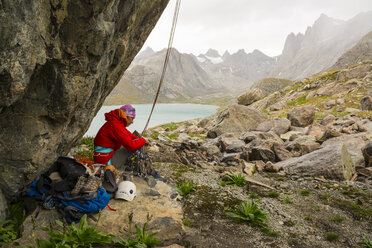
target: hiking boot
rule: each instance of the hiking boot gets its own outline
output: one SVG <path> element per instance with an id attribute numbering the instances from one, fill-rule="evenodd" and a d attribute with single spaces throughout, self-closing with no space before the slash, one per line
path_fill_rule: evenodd
<path id="1" fill-rule="evenodd" d="M 101 185 L 102 183 L 101 179 L 95 176 L 89 176 L 86 180 L 84 185 L 80 192 L 87 193 L 96 192 Z"/>
<path id="2" fill-rule="evenodd" d="M 165 183 L 166 183 L 167 180 L 163 177 L 154 169 L 153 169 L 151 173 L 152 176 L 156 179 Z"/>

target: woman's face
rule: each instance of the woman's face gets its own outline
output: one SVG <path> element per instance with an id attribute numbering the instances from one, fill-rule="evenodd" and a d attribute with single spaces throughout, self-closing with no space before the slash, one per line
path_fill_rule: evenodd
<path id="1" fill-rule="evenodd" d="M 128 120 L 127 126 L 129 126 L 133 123 L 134 119 L 131 117 L 127 116 L 127 120 Z"/>

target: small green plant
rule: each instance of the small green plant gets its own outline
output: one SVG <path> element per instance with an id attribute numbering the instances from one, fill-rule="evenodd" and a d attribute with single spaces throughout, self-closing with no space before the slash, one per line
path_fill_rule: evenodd
<path id="1" fill-rule="evenodd" d="M 292 220 L 290 220 L 283 223 L 286 224 L 284 225 L 291 227 L 296 225 L 296 222 Z"/>
<path id="2" fill-rule="evenodd" d="M 364 240 L 366 241 L 358 243 L 360 245 L 363 247 L 368 248 L 372 248 L 372 242 L 368 235 L 366 233 L 364 236 Z"/>
<path id="3" fill-rule="evenodd" d="M 252 200 L 246 200 L 248 201 L 243 201 L 240 205 L 236 206 L 235 207 L 232 211 L 225 211 L 226 215 L 234 219 L 235 221 L 240 222 L 246 222 L 253 226 L 266 227 L 268 221 L 266 212 L 260 208 L 260 206 Z"/>
<path id="4" fill-rule="evenodd" d="M 87 221 L 87 215 L 84 215 L 81 219 L 77 228 L 74 222 L 69 226 L 65 225 L 60 221 L 56 219 L 56 223 L 62 230 L 57 229 L 52 227 L 51 224 L 49 228 L 45 227 L 40 230 L 47 231 L 49 235 L 49 239 L 40 239 L 36 236 L 35 227 L 35 221 L 33 220 L 35 239 L 36 244 L 38 248 L 67 247 L 77 247 L 75 248 L 91 247 L 94 245 L 108 245 L 113 243 L 114 236 L 109 234 L 104 234 L 96 230 L 96 226 L 88 226 Z M 31 246 L 20 246 L 23 247 L 33 247 Z"/>
<path id="5" fill-rule="evenodd" d="M 194 188 L 195 185 L 186 180 L 185 182 L 181 183 L 177 183 L 176 189 L 178 190 L 181 196 L 185 196 L 189 194 Z"/>
<path id="6" fill-rule="evenodd" d="M 1 222 L 0 223 L 0 247 L 16 239 L 18 235 L 16 231 L 15 232 L 15 227 L 14 222 L 13 222 L 10 220 L 5 220 Z"/>
<path id="7" fill-rule="evenodd" d="M 135 226 L 137 237 L 133 239 L 131 237 L 132 226 L 133 220 L 133 212 L 132 212 L 128 214 L 129 224 L 128 237 L 126 240 L 121 238 L 115 240 L 117 244 L 121 245 L 124 247 L 144 248 L 149 247 L 154 247 L 162 243 L 158 240 L 157 240 L 155 236 L 158 233 L 147 234 L 147 230 L 148 224 L 151 218 L 149 214 L 147 215 L 147 219 L 145 224 L 144 224 L 142 228 L 139 228 L 136 224 Z"/>
<path id="8" fill-rule="evenodd" d="M 176 123 L 173 122 L 159 126 L 162 127 L 164 129 L 170 129 L 168 130 L 173 131 L 177 129 L 180 124 L 182 124 L 182 122 Z"/>
<path id="9" fill-rule="evenodd" d="M 268 197 L 275 198 L 279 197 L 280 194 L 277 192 L 271 192 L 267 195 L 270 196 Z"/>
<path id="10" fill-rule="evenodd" d="M 158 140 L 159 139 L 158 136 L 159 138 L 159 133 L 154 133 L 149 136 L 154 140 Z"/>
<path id="11" fill-rule="evenodd" d="M 307 96 L 307 94 L 304 94 L 304 95 L 292 101 L 288 102 L 287 103 L 288 106 L 292 106 L 297 105 L 297 106 L 303 104 L 307 102 L 306 98 Z"/>
<path id="12" fill-rule="evenodd" d="M 301 190 L 300 193 L 302 196 L 308 196 L 310 194 L 310 190 L 306 190 L 308 189 L 304 190 Z"/>
<path id="13" fill-rule="evenodd" d="M 332 217 L 331 220 L 335 222 L 341 222 L 345 220 L 345 218 L 340 216 L 334 216 L 336 217 Z"/>
<path id="14" fill-rule="evenodd" d="M 275 178 L 279 181 L 287 181 L 287 179 L 282 177 Z"/>
<path id="15" fill-rule="evenodd" d="M 0 222 L 0 247 L 10 242 L 11 242 L 19 237 L 19 231 L 20 227 L 23 222 L 25 217 L 22 210 L 21 205 L 21 203 L 15 203 L 17 204 L 12 204 L 9 208 L 9 214 L 8 219 L 4 220 L 5 221 Z"/>
<path id="16" fill-rule="evenodd" d="M 303 219 L 310 221 L 314 220 L 313 219 L 310 215 L 307 216 Z"/>
<path id="17" fill-rule="evenodd" d="M 164 134 L 170 139 L 177 139 L 179 135 L 178 133 L 174 133 L 170 134 Z"/>
<path id="18" fill-rule="evenodd" d="M 76 154 L 80 156 L 87 157 L 93 160 L 94 146 L 94 137 L 84 137 L 81 141 L 78 147 L 80 149 L 82 145 L 87 146 L 85 147 L 89 150 L 82 150 L 77 152 Z"/>
<path id="19" fill-rule="evenodd" d="M 323 194 L 319 195 L 319 198 L 323 200 L 328 200 L 329 199 L 331 195 L 329 194 Z"/>
<path id="20" fill-rule="evenodd" d="M 328 183 L 325 183 L 322 185 L 328 189 L 332 188 L 330 187 L 332 186 Z"/>
<path id="21" fill-rule="evenodd" d="M 249 193 L 248 196 L 250 199 L 259 199 L 259 196 L 255 193 Z"/>
<path id="22" fill-rule="evenodd" d="M 192 223 L 190 219 L 186 216 L 185 218 L 184 216 L 183 222 L 184 226 L 191 227 L 192 225 Z"/>
<path id="23" fill-rule="evenodd" d="M 241 173 L 237 174 L 229 173 L 231 174 L 227 175 L 225 179 L 226 185 L 234 185 L 234 187 L 239 186 L 239 187 L 243 187 L 245 185 L 246 181 L 245 180 L 245 176 Z"/>
<path id="24" fill-rule="evenodd" d="M 338 234 L 334 232 L 327 232 L 326 237 L 327 240 L 330 241 L 334 241 L 338 239 L 339 238 L 339 234 Z"/>
<path id="25" fill-rule="evenodd" d="M 289 204 L 293 203 L 292 199 L 288 196 L 281 202 L 288 204 Z"/>

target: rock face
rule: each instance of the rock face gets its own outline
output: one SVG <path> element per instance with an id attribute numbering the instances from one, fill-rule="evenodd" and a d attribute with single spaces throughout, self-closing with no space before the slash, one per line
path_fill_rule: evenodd
<path id="1" fill-rule="evenodd" d="M 366 35 L 352 48 L 341 56 L 337 61 L 332 67 L 334 69 L 344 68 L 348 65 L 353 65 L 362 62 L 366 60 L 372 60 L 372 31 Z"/>
<path id="2" fill-rule="evenodd" d="M 296 36 L 294 33 L 288 35 L 281 55 L 278 62 L 275 67 L 271 72 L 270 76 L 291 79 L 300 79 L 311 75 L 327 68 L 331 65 L 335 63 L 342 53 L 353 47 L 361 38 L 371 31 L 372 25 L 372 11 L 361 13 L 348 21 L 344 21 L 331 18 L 323 14 L 318 18 L 312 26 L 307 28 L 305 34 L 298 33 Z"/>
<path id="3" fill-rule="evenodd" d="M 261 89 L 257 88 L 254 88 L 250 90 L 241 95 L 237 97 L 238 104 L 243 105 L 249 105 L 256 101 L 261 99 L 264 95 Z"/>
<path id="4" fill-rule="evenodd" d="M 0 124 L 1 128 L 0 137 L 0 185 L 7 197 L 13 196 L 15 192 L 34 179 L 39 172 L 46 168 L 60 155 L 66 155 L 72 146 L 77 143 L 89 126 L 92 119 L 100 108 L 105 98 L 115 86 L 151 31 L 169 0 L 141 1 L 121 1 L 117 0 L 105 1 L 11 1 L 5 0 L 0 3 Z"/>
<path id="5" fill-rule="evenodd" d="M 367 167 L 371 167 L 372 165 L 372 142 L 369 143 L 362 148 L 362 152 L 365 162 L 365 166 Z"/>
<path id="6" fill-rule="evenodd" d="M 329 179 L 346 180 L 350 180 L 355 169 L 354 164 L 348 151 L 345 145 L 341 144 L 337 144 L 335 145 L 331 145 L 307 154 L 300 157 L 292 158 L 285 161 L 282 161 L 276 164 L 280 168 L 282 168 L 288 172 L 297 174 L 315 176 L 323 176 Z"/>
<path id="7" fill-rule="evenodd" d="M 291 121 L 291 125 L 293 126 L 300 127 L 305 127 L 313 123 L 315 115 L 315 112 L 314 107 L 310 106 L 305 106 L 303 107 L 295 108 L 289 112 L 287 118 Z"/>
<path id="8" fill-rule="evenodd" d="M 101 215 L 97 227 L 100 231 L 118 236 L 124 238 L 128 237 L 128 214 L 133 212 L 133 221 L 132 232 L 135 232 L 134 226 L 135 224 L 141 228 L 146 221 L 148 213 L 151 217 L 148 227 L 148 232 L 151 233 L 157 232 L 156 237 L 160 239 L 164 244 L 171 243 L 180 238 L 184 231 L 182 222 L 183 214 L 182 208 L 180 203 L 177 199 L 178 195 L 177 191 L 167 184 L 158 181 L 154 186 L 148 186 L 144 180 L 139 178 L 134 178 L 137 190 L 137 196 L 133 201 L 129 202 L 122 200 L 110 199 L 109 206 L 117 211 L 112 211 L 106 207 L 101 211 Z M 41 210 L 36 220 L 35 218 L 36 231 L 39 238 L 48 238 L 47 232 L 39 230 L 43 227 L 47 227 L 50 223 L 56 226 L 54 220 L 60 218 L 60 214 L 54 210 Z M 22 232 L 22 237 L 18 242 L 25 244 L 34 243 L 32 217 L 28 216 L 23 224 L 24 228 Z M 94 221 L 91 225 L 97 224 Z"/>
<path id="9" fill-rule="evenodd" d="M 214 138 L 220 135 L 220 134 L 229 132 L 236 133 L 253 130 L 263 121 L 267 120 L 267 115 L 263 113 L 245 106 L 235 104 L 229 106 L 225 109 L 220 112 L 215 120 L 215 124 L 208 133 L 208 137 Z"/>

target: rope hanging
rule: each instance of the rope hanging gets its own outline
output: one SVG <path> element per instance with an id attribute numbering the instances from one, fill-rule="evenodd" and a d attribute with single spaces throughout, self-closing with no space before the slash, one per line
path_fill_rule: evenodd
<path id="1" fill-rule="evenodd" d="M 144 129 L 142 133 L 142 135 L 144 134 L 147 128 L 149 123 L 155 106 L 158 98 L 161 86 L 162 85 L 166 70 L 170 54 L 174 36 L 177 21 L 180 5 L 181 0 L 177 0 L 175 8 L 174 13 L 171 31 L 169 39 L 168 46 L 165 58 L 162 72 L 159 84 L 155 98 L 153 104 L 151 111 Z"/>

